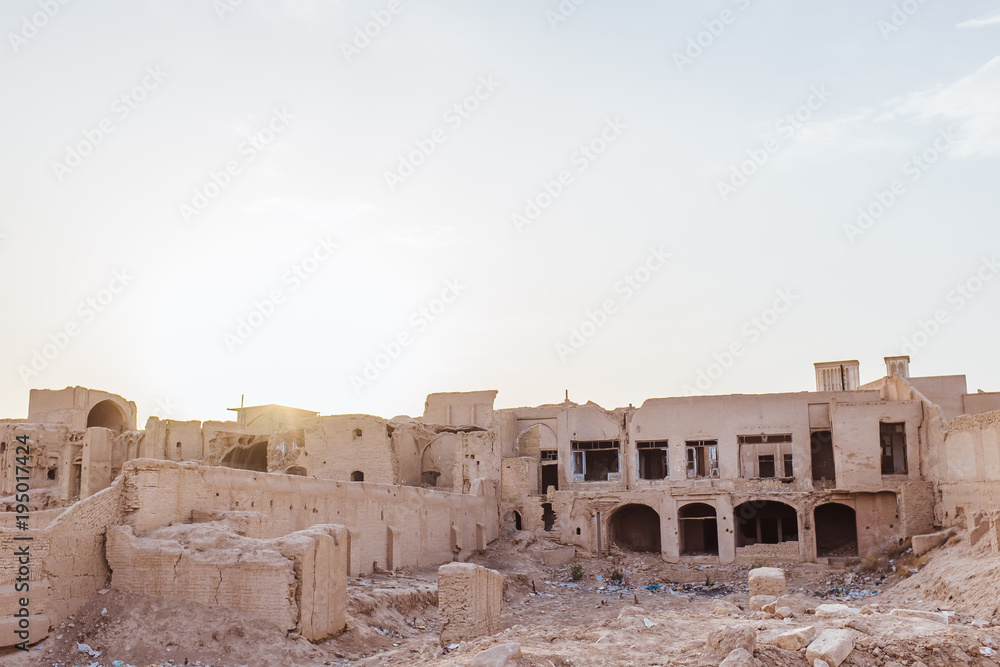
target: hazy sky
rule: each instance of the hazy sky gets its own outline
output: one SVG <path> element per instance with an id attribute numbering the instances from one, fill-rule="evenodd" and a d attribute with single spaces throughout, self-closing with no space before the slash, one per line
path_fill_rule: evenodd
<path id="1" fill-rule="evenodd" d="M 996 352 L 1000 290 L 1000 2 L 722 0 L 714 2 L 337 0 L 5 0 L 0 7 L 0 286 L 4 313 L 0 417 L 24 417 L 29 389 L 82 385 L 118 393 L 139 404 L 140 425 L 152 414 L 179 419 L 225 419 L 238 404 L 283 403 L 324 413 L 421 414 L 427 392 L 499 389 L 498 408 L 587 399 L 611 408 L 683 393 L 750 393 L 812 390 L 814 362 L 859 358 L 863 382 L 883 376 L 882 356 L 910 353 L 913 375 L 968 374 L 969 389 L 1000 390 L 1000 359 Z"/>

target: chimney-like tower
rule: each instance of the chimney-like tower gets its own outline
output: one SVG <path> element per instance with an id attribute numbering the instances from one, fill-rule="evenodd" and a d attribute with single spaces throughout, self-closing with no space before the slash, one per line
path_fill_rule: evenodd
<path id="1" fill-rule="evenodd" d="M 816 376 L 816 391 L 820 392 L 837 391 L 852 391 L 857 390 L 860 384 L 859 361 L 855 360 L 848 361 L 824 362 L 814 364 Z"/>
<path id="2" fill-rule="evenodd" d="M 896 375 L 903 378 L 909 378 L 909 370 L 908 368 L 910 359 L 909 356 L 894 356 L 892 357 L 885 357 L 884 359 L 886 366 L 886 375 L 889 376 Z"/>

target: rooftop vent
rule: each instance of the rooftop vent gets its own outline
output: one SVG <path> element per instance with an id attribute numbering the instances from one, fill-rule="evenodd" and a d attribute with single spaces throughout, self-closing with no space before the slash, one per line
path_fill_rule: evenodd
<path id="1" fill-rule="evenodd" d="M 889 376 L 896 375 L 903 378 L 909 378 L 909 373 L 908 366 L 910 361 L 909 356 L 895 356 L 893 357 L 885 357 L 884 359 L 886 366 L 886 375 Z"/>
<path id="2" fill-rule="evenodd" d="M 859 388 L 859 363 L 856 359 L 849 361 L 823 362 L 814 364 L 816 375 L 816 388 L 817 392 L 841 391 L 853 391 Z"/>

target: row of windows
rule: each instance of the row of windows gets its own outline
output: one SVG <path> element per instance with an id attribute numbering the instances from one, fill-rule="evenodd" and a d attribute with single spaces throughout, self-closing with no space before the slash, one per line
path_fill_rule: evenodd
<path id="1" fill-rule="evenodd" d="M 792 438 L 790 434 L 762 434 L 738 436 L 740 476 L 744 478 L 778 478 L 789 479 L 794 476 Z M 574 481 L 620 481 L 620 442 L 616 440 L 601 441 L 572 441 L 572 471 Z M 905 423 L 880 423 L 881 463 L 881 474 L 907 474 L 905 430 Z M 685 469 L 687 479 L 719 478 L 718 440 L 685 441 Z M 669 442 L 665 440 L 636 441 L 637 468 L 639 479 L 655 480 L 670 478 Z M 541 455 L 542 462 L 553 462 L 557 460 L 557 450 L 542 450 Z"/>

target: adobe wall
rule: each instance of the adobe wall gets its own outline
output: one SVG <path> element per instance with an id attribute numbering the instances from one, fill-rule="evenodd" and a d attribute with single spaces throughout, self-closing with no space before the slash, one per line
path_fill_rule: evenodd
<path id="1" fill-rule="evenodd" d="M 270 622 L 283 631 L 298 630 L 309 640 L 318 641 L 341 631 L 346 623 L 346 557 L 350 547 L 347 532 L 342 526 L 317 526 L 274 540 L 259 540 L 236 535 L 232 524 L 222 521 L 209 524 L 192 524 L 161 529 L 141 538 L 135 536 L 130 526 L 113 526 L 107 532 L 107 559 L 112 571 L 112 585 L 115 589 L 231 608 Z"/>
<path id="2" fill-rule="evenodd" d="M 163 420 L 156 417 L 150 417 L 147 421 L 145 428 L 140 455 L 144 457 L 180 461 L 202 460 L 205 456 L 204 441 L 201 421 L 191 421 Z"/>
<path id="3" fill-rule="evenodd" d="M 494 402 L 498 392 L 494 390 L 487 391 L 431 393 L 427 396 L 422 421 L 426 424 L 452 425 L 457 426 L 473 425 L 485 428 L 492 424 Z"/>
<path id="4" fill-rule="evenodd" d="M 0 423 L 0 495 L 13 495 L 16 489 L 18 446 L 17 436 L 28 436 L 29 448 L 28 474 L 30 489 L 35 490 L 58 487 L 68 477 L 73 458 L 78 455 L 82 447 L 84 432 L 74 431 L 67 425 L 51 425 L 23 422 L 19 423 Z M 49 470 L 54 471 L 55 480 L 48 479 Z"/>
<path id="5" fill-rule="evenodd" d="M 936 434 L 926 462 L 928 476 L 936 481 L 938 494 L 936 512 L 937 521 L 941 525 L 955 525 L 965 513 L 978 510 L 988 513 L 1000 508 L 1000 410 L 977 415 L 966 415 L 936 425 Z"/>
<path id="6" fill-rule="evenodd" d="M 134 402 L 127 401 L 121 396 L 107 392 L 76 386 L 59 390 L 39 389 L 30 389 L 29 396 L 28 422 L 55 424 L 64 424 L 75 430 L 86 430 L 89 413 L 97 404 L 107 400 L 115 404 L 125 417 L 124 430 L 136 430 L 137 409 Z"/>
<path id="7" fill-rule="evenodd" d="M 190 521 L 193 510 L 211 511 L 258 510 L 270 517 L 264 528 L 268 537 L 277 537 L 318 524 L 342 524 L 351 531 L 351 574 L 358 575 L 373 572 L 375 564 L 384 569 L 392 559 L 392 567 L 425 567 L 468 557 L 475 548 L 477 532 L 489 543 L 499 536 L 498 491 L 492 482 L 484 483 L 481 495 L 460 495 L 418 488 L 333 481 L 144 459 L 131 462 L 125 466 L 125 520 L 138 534 L 169 523 Z"/>
<path id="8" fill-rule="evenodd" d="M 305 468 L 309 476 L 340 481 L 349 481 L 353 472 L 358 471 L 364 474 L 364 481 L 379 484 L 397 484 L 396 460 L 385 420 L 367 415 L 320 416 L 305 423 L 305 451 L 299 453 L 296 464 Z"/>

